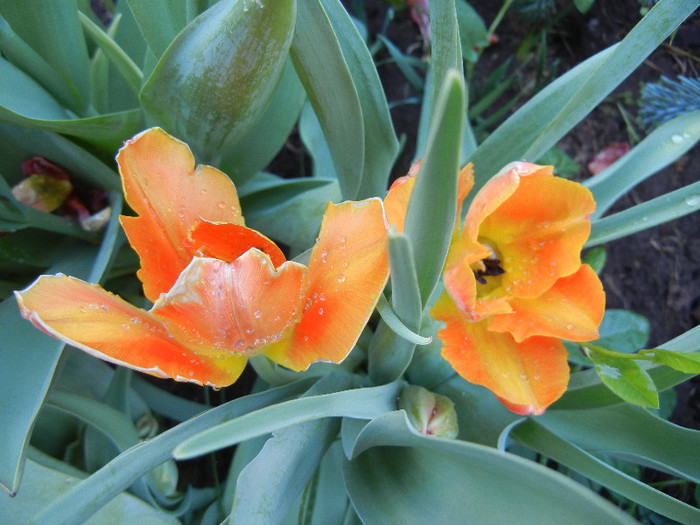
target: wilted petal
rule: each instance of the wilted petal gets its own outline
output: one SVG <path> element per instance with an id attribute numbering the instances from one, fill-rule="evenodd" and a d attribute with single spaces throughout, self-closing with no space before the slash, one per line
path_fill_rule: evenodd
<path id="1" fill-rule="evenodd" d="M 312 250 L 308 269 L 304 279 L 305 288 L 300 319 L 283 337 L 281 341 L 266 348 L 264 353 L 272 360 L 294 370 L 305 370 L 312 363 L 318 361 L 341 362 L 352 349 L 374 309 L 388 278 L 387 227 L 381 200 L 375 198 L 359 202 L 346 202 L 336 205 L 329 203 L 324 216 L 318 241 Z"/>
<path id="2" fill-rule="evenodd" d="M 487 387 L 512 410 L 520 414 L 540 414 L 565 392 L 569 376 L 566 350 L 560 340 L 548 337 L 532 337 L 517 343 L 510 334 L 488 331 L 487 321 L 471 322 L 465 318 L 451 300 L 448 294 L 444 293 L 435 305 L 431 313 L 434 318 L 446 323 L 446 328 L 437 332 L 443 343 L 442 355 L 462 377 L 471 382 Z"/>
<path id="3" fill-rule="evenodd" d="M 226 223 L 214 223 L 206 221 L 200 221 L 193 229 L 190 235 L 192 250 L 196 252 L 198 256 L 215 258 L 227 262 L 232 262 L 251 248 L 256 248 L 269 256 L 274 268 L 282 265 L 286 259 L 282 252 L 273 241 L 256 231 L 241 225 Z"/>
<path id="4" fill-rule="evenodd" d="M 575 274 L 559 279 L 552 287 L 537 298 L 528 299 L 512 298 L 510 302 L 513 312 L 509 314 L 495 316 L 488 327 L 491 331 L 510 332 L 517 341 L 536 335 L 556 337 L 572 341 L 588 341 L 598 338 L 598 328 L 602 320 L 605 308 L 605 294 L 600 280 L 590 266 L 584 264 Z"/>
<path id="5" fill-rule="evenodd" d="M 556 280 L 576 272 L 580 265 L 580 251 L 590 232 L 590 215 L 595 208 L 595 203 L 589 190 L 577 183 L 556 177 L 529 177 L 522 177 L 516 191 L 496 209 L 484 219 L 479 230 L 479 236 L 483 242 L 492 241 L 504 270 L 502 285 L 511 295 L 522 297 L 536 297 L 551 287 Z"/>
<path id="6" fill-rule="evenodd" d="M 194 157 L 186 144 L 172 137 L 159 128 L 152 128 L 137 135 L 126 143 L 117 156 L 127 202 L 139 217 L 122 217 L 122 224 L 129 240 L 141 259 L 141 269 L 137 274 L 143 283 L 145 295 L 154 302 L 160 294 L 168 291 L 194 254 L 188 244 L 188 235 L 193 226 L 202 219 L 214 222 L 225 222 L 244 225 L 236 189 L 232 182 L 225 174 L 210 166 L 195 166 Z"/>
<path id="7" fill-rule="evenodd" d="M 233 383 L 245 367 L 246 358 L 232 353 L 213 353 L 174 337 L 162 321 L 149 312 L 139 309 L 96 285 L 87 283 L 75 278 L 60 276 L 43 276 L 22 292 L 15 292 L 23 316 L 44 332 L 101 359 L 154 375 L 203 384 L 223 386 Z"/>
<path id="8" fill-rule="evenodd" d="M 251 249 L 231 263 L 226 263 L 216 259 L 195 257 L 182 273 L 171 290 L 156 302 L 151 313 L 164 321 L 179 339 L 191 341 L 215 353 L 233 352 L 250 357 L 253 350 L 278 339 L 287 327 L 296 320 L 300 301 L 303 275 L 306 268 L 298 263 L 288 262 L 276 270 L 267 255 L 256 249 Z"/>

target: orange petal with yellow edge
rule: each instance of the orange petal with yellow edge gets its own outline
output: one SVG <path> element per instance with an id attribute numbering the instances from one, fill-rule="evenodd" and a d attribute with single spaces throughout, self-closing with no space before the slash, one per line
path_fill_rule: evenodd
<path id="1" fill-rule="evenodd" d="M 232 262 L 251 248 L 255 248 L 267 254 L 275 268 L 281 265 L 287 260 L 277 245 L 267 237 L 252 229 L 240 225 L 228 223 L 214 223 L 206 221 L 201 221 L 194 226 L 190 236 L 193 251 L 199 256 L 215 258 L 227 262 Z"/>
<path id="2" fill-rule="evenodd" d="M 155 302 L 160 293 L 167 292 L 194 255 L 188 244 L 188 234 L 194 225 L 202 219 L 214 222 L 225 222 L 244 225 L 237 193 L 232 181 L 223 173 L 210 166 L 195 166 L 195 160 L 188 146 L 159 128 L 152 128 L 137 135 L 126 143 L 116 156 L 127 202 L 139 217 L 122 217 L 122 224 L 129 240 L 141 259 L 141 269 L 137 274 L 143 283 L 146 297 Z"/>
<path id="3" fill-rule="evenodd" d="M 384 200 L 384 206 L 387 219 L 390 225 L 393 226 L 397 233 L 402 233 L 405 225 L 405 217 L 416 180 L 421 164 L 420 160 L 412 164 L 407 175 L 400 177 L 393 182 Z"/>
<path id="4" fill-rule="evenodd" d="M 510 304 L 514 313 L 494 316 L 489 326 L 490 330 L 511 333 L 517 342 L 534 335 L 555 337 L 573 341 L 587 341 L 599 338 L 598 330 L 604 314 L 605 306 L 605 294 L 599 278 L 590 266 L 582 265 L 580 269 L 572 275 L 560 279 L 548 290 L 538 297 L 528 299 L 512 298 Z"/>
<path id="5" fill-rule="evenodd" d="M 505 271 L 502 284 L 512 295 L 522 297 L 536 297 L 551 287 L 556 280 L 576 272 L 580 265 L 580 252 L 590 233 L 590 215 L 596 207 L 590 190 L 577 183 L 556 177 L 523 177 L 515 193 L 496 210 L 483 220 L 479 233 L 482 239 L 492 242 Z"/>
<path id="6" fill-rule="evenodd" d="M 545 337 L 532 337 L 517 343 L 510 334 L 488 331 L 487 321 L 471 322 L 465 319 L 447 294 L 443 293 L 430 313 L 435 319 L 445 322 L 446 327 L 437 333 L 443 344 L 442 355 L 452 366 L 458 374 L 470 382 L 484 386 L 489 389 L 511 410 L 523 415 L 544 413 L 545 409 L 565 392 L 569 377 L 566 351 L 560 339 Z"/>
<path id="7" fill-rule="evenodd" d="M 312 363 L 318 361 L 341 362 L 351 351 L 374 309 L 388 279 L 389 271 L 387 247 L 387 227 L 381 200 L 375 198 L 359 202 L 345 202 L 337 205 L 329 203 L 324 216 L 318 241 L 312 250 L 308 269 L 304 279 L 303 309 L 297 324 L 290 328 L 280 341 L 267 347 L 264 352 L 271 360 L 297 371 L 304 370 Z"/>
<path id="8" fill-rule="evenodd" d="M 279 339 L 287 327 L 296 320 L 301 298 L 302 280 L 306 268 L 299 263 L 287 262 L 275 269 L 268 256 L 257 249 L 251 249 L 231 263 L 226 263 L 217 259 L 195 257 L 181 275 L 171 290 L 159 298 L 150 312 L 169 325 L 169 329 L 178 339 L 191 341 L 206 351 L 217 355 L 234 352 L 240 355 L 252 355 L 255 349 Z"/>
<path id="9" fill-rule="evenodd" d="M 22 315 L 47 334 L 103 360 L 157 376 L 206 385 L 225 386 L 234 382 L 245 368 L 246 358 L 233 353 L 216 353 L 206 352 L 189 341 L 173 337 L 165 323 L 151 313 L 141 310 L 94 284 L 90 284 L 75 278 L 60 275 L 41 277 L 28 288 L 20 292 L 15 292 Z"/>

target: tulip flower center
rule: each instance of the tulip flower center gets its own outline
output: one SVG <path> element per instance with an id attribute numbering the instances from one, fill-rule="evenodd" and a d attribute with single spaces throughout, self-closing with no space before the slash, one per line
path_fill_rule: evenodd
<path id="1" fill-rule="evenodd" d="M 488 285 L 489 290 L 498 286 L 500 279 L 493 279 L 500 276 L 506 272 L 501 265 L 501 258 L 497 251 L 489 241 L 485 242 L 480 239 L 479 242 L 491 251 L 489 256 L 475 263 L 471 267 L 476 280 L 481 285 Z"/>

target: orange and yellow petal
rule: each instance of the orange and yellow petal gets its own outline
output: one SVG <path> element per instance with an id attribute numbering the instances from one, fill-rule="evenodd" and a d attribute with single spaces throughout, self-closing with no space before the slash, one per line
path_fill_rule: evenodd
<path id="1" fill-rule="evenodd" d="M 394 228 L 397 233 L 402 233 L 404 229 L 406 214 L 417 176 L 420 170 L 421 160 L 413 163 L 407 175 L 400 177 L 393 182 L 384 200 L 384 206 L 387 219 L 390 225 Z"/>
<path id="2" fill-rule="evenodd" d="M 139 217 L 122 217 L 122 224 L 129 240 L 141 259 L 141 269 L 137 274 L 143 283 L 145 295 L 154 302 L 160 293 L 167 292 L 194 255 L 186 246 L 189 232 L 194 225 L 202 219 L 214 222 L 226 222 L 244 225 L 237 193 L 232 182 L 225 174 L 210 166 L 195 166 L 195 160 L 187 145 L 171 136 L 159 128 L 152 128 L 137 135 L 126 143 L 116 156 L 127 202 Z"/>
<path id="3" fill-rule="evenodd" d="M 598 330 L 604 314 L 605 306 L 605 294 L 599 278 L 590 266 L 582 265 L 578 271 L 572 275 L 559 279 L 551 288 L 538 297 L 528 299 L 512 298 L 510 302 L 513 312 L 509 314 L 495 316 L 490 322 L 489 329 L 494 331 L 511 333 L 517 342 L 535 335 L 555 337 L 573 341 L 588 341 L 598 338 Z"/>
<path id="4" fill-rule="evenodd" d="M 255 349 L 279 339 L 287 327 L 296 320 L 300 304 L 303 276 L 306 268 L 298 263 L 288 262 L 275 269 L 268 256 L 256 249 L 251 249 L 231 263 L 226 263 L 217 259 L 195 257 L 168 293 L 161 296 L 150 312 L 164 321 L 171 332 L 177 337 L 215 353 L 231 352 L 248 356 L 253 355 Z"/>
<path id="5" fill-rule="evenodd" d="M 230 263 L 252 248 L 256 248 L 269 256 L 274 268 L 282 265 L 286 259 L 283 253 L 275 243 L 265 236 L 254 230 L 241 225 L 226 223 L 216 223 L 205 221 L 201 221 L 194 226 L 190 236 L 192 250 L 199 256 L 215 258 Z"/>
<path id="6" fill-rule="evenodd" d="M 15 292 L 22 315 L 45 333 L 101 359 L 160 377 L 168 377 L 181 381 L 189 381 L 204 385 L 225 386 L 234 382 L 245 368 L 246 358 L 232 353 L 205 353 L 185 340 L 174 337 L 163 322 L 151 313 L 141 310 L 94 284 L 90 284 L 75 278 L 60 276 L 43 276 L 22 292 Z"/>
<path id="7" fill-rule="evenodd" d="M 547 290 L 558 278 L 573 274 L 580 267 L 580 252 L 590 233 L 590 216 L 596 205 L 589 190 L 577 183 L 556 177 L 523 177 L 514 194 L 484 220 L 479 231 L 481 238 L 491 240 L 498 249 L 504 271 L 503 284 L 510 294 L 520 297 L 535 297 Z"/>
<path id="8" fill-rule="evenodd" d="M 467 321 L 445 292 L 440 298 L 431 312 L 434 318 L 444 322 L 447 327 L 437 332 L 443 344 L 442 355 L 460 375 L 470 382 L 484 386 L 490 390 L 511 410 L 523 415 L 544 413 L 545 409 L 565 392 L 569 377 L 569 368 L 567 362 L 567 353 L 561 341 L 551 337 L 531 337 L 519 343 L 509 334 L 489 331 L 487 321 L 475 322 Z"/>
<path id="9" fill-rule="evenodd" d="M 304 290 L 301 315 L 297 323 L 283 336 L 282 340 L 267 347 L 264 352 L 271 360 L 297 371 L 304 370 L 313 362 L 319 361 L 342 362 L 352 349 L 373 311 L 388 279 L 389 269 L 387 246 L 387 227 L 381 200 L 375 198 L 359 202 L 346 202 L 336 205 L 329 203 L 324 216 L 318 241 L 312 250 L 308 269 L 304 279 Z"/>

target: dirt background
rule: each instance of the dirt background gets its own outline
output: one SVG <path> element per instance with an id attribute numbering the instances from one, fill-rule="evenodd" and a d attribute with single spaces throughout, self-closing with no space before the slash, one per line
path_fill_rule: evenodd
<path id="1" fill-rule="evenodd" d="M 652 323 L 648 347 L 658 346 L 700 323 L 700 218 L 696 213 L 606 245 L 608 259 L 601 275 L 610 308 L 624 308 L 644 315 Z M 698 79 L 700 66 L 700 15 L 697 11 L 680 28 L 670 46 L 667 41 L 595 110 L 558 144 L 581 167 L 578 179 L 588 176 L 585 166 L 594 155 L 610 144 L 630 141 L 630 131 L 618 107 L 618 103 L 634 118 L 638 109 L 636 103 L 643 83 L 658 81 L 662 74 L 674 79 L 678 74 Z M 596 53 L 621 40 L 641 18 L 638 0 L 605 1 L 598 0 L 585 15 L 573 9 L 547 31 L 546 42 L 547 71 L 560 75 Z M 615 212 L 700 180 L 700 148 L 696 147 L 676 162 L 639 185 L 617 203 L 610 212 Z M 536 23 L 508 14 L 497 29 L 498 42 L 485 49 L 476 65 L 474 81 L 477 85 L 516 51 Z M 410 166 L 420 109 L 416 104 L 403 104 L 392 109 L 392 117 L 399 135 L 405 135 L 406 145 L 396 166 L 394 176 L 404 174 Z M 425 55 L 420 34 L 407 10 L 397 11 L 387 26 L 386 36 L 405 53 L 420 57 Z M 672 419 L 683 426 L 700 429 L 700 380 L 696 379 L 678 387 L 678 402 Z M 386 63 L 378 68 L 390 103 L 420 96 L 394 64 Z M 370 34 L 375 36 L 386 22 L 388 4 L 379 0 L 364 1 Z M 471 4 L 489 27 L 502 3 L 491 0 L 472 0 Z M 535 75 L 535 59 L 522 70 L 522 86 Z M 513 110 L 522 104 L 535 93 L 528 93 Z M 515 93 L 511 91 L 502 97 L 503 103 Z M 509 67 L 513 70 L 519 65 L 516 59 Z M 380 61 L 388 56 L 379 54 Z"/>

